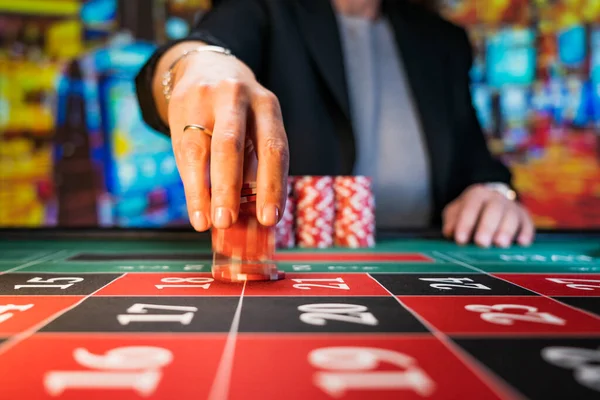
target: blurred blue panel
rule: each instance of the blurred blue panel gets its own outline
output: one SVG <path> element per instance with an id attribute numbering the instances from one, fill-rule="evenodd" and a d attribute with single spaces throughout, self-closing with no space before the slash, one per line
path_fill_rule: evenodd
<path id="1" fill-rule="evenodd" d="M 530 103 L 528 89 L 517 86 L 506 86 L 502 88 L 500 96 L 500 107 L 502 116 L 504 120 L 514 123 L 520 123 L 524 124 L 528 116 L 529 111 L 528 107 Z"/>
<path id="2" fill-rule="evenodd" d="M 593 121 L 598 129 L 600 126 L 600 84 L 596 83 L 590 83 L 590 100 L 592 111 L 592 115 Z"/>
<path id="3" fill-rule="evenodd" d="M 592 81 L 596 83 L 600 83 L 600 29 L 596 28 L 592 30 L 590 36 L 591 46 L 590 76 Z"/>
<path id="4" fill-rule="evenodd" d="M 99 26 L 103 26 L 112 22 L 116 19 L 117 7 L 117 0 L 90 0 L 83 3 L 80 12 L 80 16 L 82 23 L 87 26 L 85 27 L 92 28 Z"/>
<path id="5" fill-rule="evenodd" d="M 493 122 L 491 92 L 487 86 L 478 84 L 479 85 L 472 85 L 472 91 L 473 103 L 479 122 L 484 130 L 489 131 L 487 132 L 494 130 Z"/>
<path id="6" fill-rule="evenodd" d="M 488 84 L 493 87 L 499 87 L 509 84 L 528 85 L 534 81 L 536 65 L 535 36 L 533 30 L 529 29 L 509 28 L 505 28 L 491 35 L 490 35 L 487 41 L 487 76 Z"/>
<path id="7" fill-rule="evenodd" d="M 168 38 L 172 40 L 175 40 L 183 38 L 189 34 L 190 27 L 186 21 L 180 18 L 176 17 L 170 17 L 166 22 L 165 30 Z"/>
<path id="8" fill-rule="evenodd" d="M 579 25 L 573 26 L 559 32 L 557 38 L 559 59 L 564 66 L 572 67 L 578 67 L 584 63 L 586 55 L 586 31 L 584 26 Z"/>

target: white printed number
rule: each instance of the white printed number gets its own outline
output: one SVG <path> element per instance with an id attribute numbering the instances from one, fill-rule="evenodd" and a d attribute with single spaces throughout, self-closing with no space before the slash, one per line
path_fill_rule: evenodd
<path id="1" fill-rule="evenodd" d="M 196 288 L 209 289 L 210 285 L 214 280 L 213 278 L 203 277 L 192 277 L 188 278 L 172 277 L 168 277 L 161 279 L 161 283 L 166 283 L 168 284 L 155 285 L 157 289 L 161 290 L 167 288 Z"/>
<path id="2" fill-rule="evenodd" d="M 595 391 L 600 392 L 600 350 L 584 348 L 566 347 L 549 347 L 543 349 L 541 354 L 543 359 L 547 362 L 558 367 L 573 370 L 575 380 L 581 385 Z"/>
<path id="3" fill-rule="evenodd" d="M 322 288 L 333 289 L 350 290 L 349 286 L 344 282 L 343 278 L 339 277 L 340 278 L 332 278 L 298 279 L 293 279 L 291 280 L 298 283 L 293 285 L 294 288 L 304 290 L 309 290 L 312 288 Z"/>
<path id="4" fill-rule="evenodd" d="M 313 350 L 308 357 L 310 363 L 313 367 L 323 370 L 316 373 L 314 382 L 322 390 L 333 397 L 342 397 L 347 391 L 358 390 L 396 390 L 400 391 L 410 390 L 424 397 L 430 396 L 435 390 L 435 382 L 419 366 L 415 359 L 403 353 L 385 349 L 364 347 L 327 347 Z M 376 370 L 380 363 L 392 364 L 397 370 Z"/>
<path id="5" fill-rule="evenodd" d="M 332 303 L 325 304 L 308 304 L 299 306 L 298 310 L 302 312 L 300 316 L 300 320 L 305 323 L 313 325 L 322 326 L 326 325 L 327 320 L 345 322 L 373 326 L 378 325 L 378 321 L 373 314 L 369 312 L 367 307 L 361 305 Z"/>
<path id="6" fill-rule="evenodd" d="M 429 285 L 433 288 L 443 290 L 451 290 L 454 288 L 464 288 L 482 290 L 490 290 L 492 289 L 482 284 L 476 283 L 470 278 L 419 278 L 419 280 L 433 282 L 439 282 L 435 283 Z"/>
<path id="7" fill-rule="evenodd" d="M 567 278 L 563 279 L 555 278 L 545 278 L 549 281 L 560 284 L 565 284 L 569 288 L 580 290 L 592 291 L 596 289 L 600 289 L 600 280 L 590 279 L 583 279 Z"/>
<path id="8" fill-rule="evenodd" d="M 549 313 L 543 312 L 539 312 L 537 308 L 529 306 L 510 304 L 498 304 L 493 306 L 485 305 L 468 305 L 464 308 L 469 311 L 481 313 L 481 318 L 485 321 L 496 324 L 508 326 L 513 325 L 515 321 L 529 322 L 562 326 L 566 324 L 566 321 Z"/>
<path id="9" fill-rule="evenodd" d="M 34 305 L 35 304 L 17 305 L 11 304 L 8 304 L 4 305 L 0 305 L 0 323 L 2 323 L 14 316 L 14 313 L 10 312 L 11 311 L 17 311 L 22 312 L 27 310 L 33 307 Z"/>
<path id="10" fill-rule="evenodd" d="M 134 390 L 140 395 L 149 396 L 154 392 L 162 377 L 161 369 L 172 362 L 173 356 L 169 350 L 160 347 L 140 346 L 113 348 L 102 355 L 91 354 L 86 348 L 78 348 L 74 350 L 73 355 L 75 362 L 87 370 L 63 371 L 49 371 L 44 378 L 44 385 L 48 393 L 52 396 L 60 396 L 65 390 L 72 389 L 121 390 L 125 389 Z"/>
<path id="11" fill-rule="evenodd" d="M 64 290 L 70 287 L 75 283 L 82 282 L 85 278 L 77 277 L 59 277 L 47 279 L 44 279 L 40 277 L 37 277 L 27 280 L 28 283 L 37 283 L 33 285 L 14 285 L 15 290 L 26 288 L 58 288 Z M 58 282 L 67 282 L 64 284 L 53 284 Z"/>
<path id="12" fill-rule="evenodd" d="M 117 319 L 121 325 L 127 325 L 133 322 L 178 322 L 184 325 L 189 325 L 194 317 L 194 313 L 198 311 L 197 307 L 168 305 L 161 305 L 137 303 L 127 309 L 127 314 L 121 314 L 117 316 Z M 153 310 L 175 311 L 184 312 L 179 314 L 148 314 L 148 310 Z"/>

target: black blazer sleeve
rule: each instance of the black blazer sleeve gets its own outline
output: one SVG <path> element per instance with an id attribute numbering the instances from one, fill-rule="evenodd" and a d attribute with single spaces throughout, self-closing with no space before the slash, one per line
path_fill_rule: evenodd
<path id="1" fill-rule="evenodd" d="M 473 53 L 470 41 L 465 30 L 461 28 L 458 31 L 455 49 L 455 55 L 451 57 L 453 70 L 452 77 L 452 103 L 455 125 L 458 136 L 458 150 L 457 159 L 460 163 L 460 171 L 465 180 L 465 185 L 490 182 L 501 182 L 511 185 L 511 173 L 507 167 L 491 155 L 473 105 L 470 87 L 470 72 L 473 61 Z"/>
<path id="2" fill-rule="evenodd" d="M 170 135 L 169 128 L 160 118 L 156 109 L 152 91 L 152 82 L 159 59 L 166 51 L 176 44 L 185 41 L 202 41 L 211 45 L 216 45 L 230 49 L 234 55 L 251 68 L 255 74 L 259 75 L 262 65 L 264 36 L 267 31 L 267 20 L 265 8 L 260 0 L 221 0 L 214 2 L 213 8 L 201 18 L 188 36 L 182 39 L 170 42 L 158 48 L 140 70 L 135 80 L 137 96 L 143 119 L 152 128 L 167 135 Z"/>

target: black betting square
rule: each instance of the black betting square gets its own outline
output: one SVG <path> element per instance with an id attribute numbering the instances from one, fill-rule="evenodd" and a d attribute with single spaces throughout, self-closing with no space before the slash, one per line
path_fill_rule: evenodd
<path id="1" fill-rule="evenodd" d="M 234 297 L 93 297 L 86 300 L 78 306 L 62 315 L 42 329 L 43 332 L 200 332 L 229 332 L 239 299 Z"/>
<path id="2" fill-rule="evenodd" d="M 93 293 L 118 278 L 122 274 L 58 274 L 36 273 L 14 273 L 0 276 L 0 295 L 88 295 Z"/>
<path id="3" fill-rule="evenodd" d="M 425 326 L 393 297 L 246 297 L 243 301 L 239 332 L 283 332 L 290 333 L 299 332 L 322 333 L 346 332 L 355 333 L 417 333 L 428 332 Z"/>
<path id="4" fill-rule="evenodd" d="M 375 279 L 394 295 L 419 295 L 430 296 L 434 295 L 447 296 L 520 296 L 537 295 L 532 292 L 513 284 L 485 274 L 435 274 L 371 274 Z"/>
<path id="5" fill-rule="evenodd" d="M 556 297 L 555 299 L 559 301 L 569 305 L 588 312 L 600 317 L 600 297 Z"/>
<path id="6" fill-rule="evenodd" d="M 598 399 L 598 371 L 597 361 L 600 357 L 600 337 L 595 339 L 589 338 L 522 338 L 500 339 L 454 339 L 457 344 L 521 392 L 528 398 L 533 399 Z"/>

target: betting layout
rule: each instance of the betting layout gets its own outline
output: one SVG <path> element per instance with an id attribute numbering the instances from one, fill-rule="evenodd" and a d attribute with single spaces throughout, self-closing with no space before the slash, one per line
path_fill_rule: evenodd
<path id="1" fill-rule="evenodd" d="M 208 252 L 198 252 L 193 245 L 181 245 L 180 251 L 173 251 L 173 244 L 140 244 L 133 250 L 123 243 L 99 244 L 85 250 L 78 244 L 57 248 L 2 248 L 0 284 L 0 398 L 98 399 L 113 396 L 120 399 L 225 398 L 238 399 L 305 398 L 324 399 L 401 398 L 437 399 L 598 398 L 600 391 L 600 259 L 597 244 L 580 251 L 545 249 L 481 251 L 432 242 L 397 242 L 383 245 L 372 251 L 291 251 L 278 253 L 280 267 L 288 273 L 285 280 L 272 282 L 224 283 L 211 278 Z"/>

